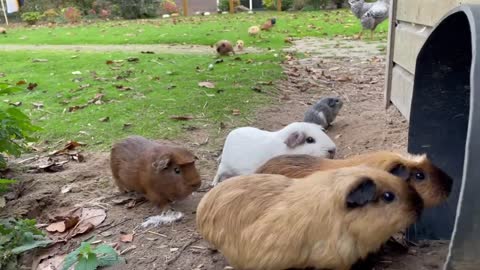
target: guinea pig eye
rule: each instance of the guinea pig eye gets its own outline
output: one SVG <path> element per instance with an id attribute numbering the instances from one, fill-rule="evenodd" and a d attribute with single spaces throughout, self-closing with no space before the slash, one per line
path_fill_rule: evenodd
<path id="1" fill-rule="evenodd" d="M 416 172 L 415 176 L 416 180 L 421 181 L 425 179 L 425 174 L 422 172 Z"/>
<path id="2" fill-rule="evenodd" d="M 181 171 L 180 170 L 177 166 L 175 169 L 174 167 L 174 171 L 176 174 L 180 174 Z"/>
<path id="3" fill-rule="evenodd" d="M 391 192 L 385 192 L 383 195 L 383 199 L 386 203 L 390 203 L 394 201 L 395 199 L 395 195 Z"/>
<path id="4" fill-rule="evenodd" d="M 307 137 L 309 138 L 306 138 L 306 142 L 309 144 L 315 143 L 315 139 L 311 137 Z"/>

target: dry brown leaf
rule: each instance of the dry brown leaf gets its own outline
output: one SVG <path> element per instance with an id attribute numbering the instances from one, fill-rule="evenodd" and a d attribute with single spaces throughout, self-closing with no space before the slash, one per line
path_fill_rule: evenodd
<path id="1" fill-rule="evenodd" d="M 121 234 L 120 237 L 120 241 L 125 243 L 129 243 L 133 241 L 133 236 L 135 235 L 131 234 Z"/>
<path id="2" fill-rule="evenodd" d="M 211 82 L 206 81 L 204 82 L 200 82 L 199 81 L 198 86 L 207 88 L 211 89 L 215 88 L 215 84 Z"/>
<path id="3" fill-rule="evenodd" d="M 240 110 L 236 109 L 233 109 L 232 111 L 232 115 L 240 115 Z"/>
<path id="4" fill-rule="evenodd" d="M 27 87 L 28 90 L 32 91 L 39 85 L 36 83 L 29 83 Z"/>
<path id="5" fill-rule="evenodd" d="M 170 119 L 182 121 L 190 120 L 194 118 L 191 116 L 171 116 Z"/>
<path id="6" fill-rule="evenodd" d="M 17 82 L 16 85 L 18 86 L 23 85 L 27 83 L 25 80 L 21 80 Z"/>
<path id="7" fill-rule="evenodd" d="M 77 216 L 69 216 L 71 217 L 66 217 L 65 220 L 53 223 L 49 225 L 46 229 L 49 232 L 58 232 L 62 233 L 70 229 L 76 225 L 79 221 L 80 218 Z"/>
<path id="8" fill-rule="evenodd" d="M 105 210 L 101 209 L 87 208 L 83 208 L 82 210 L 82 214 L 78 223 L 70 232 L 68 238 L 71 238 L 81 234 L 83 234 L 92 230 L 97 226 L 101 224 L 106 218 L 106 214 Z"/>
<path id="9" fill-rule="evenodd" d="M 55 151 L 49 154 L 51 155 L 55 155 L 62 154 L 66 152 L 68 152 L 68 150 L 73 150 L 78 147 L 81 146 L 85 146 L 85 144 L 80 142 L 74 141 L 68 141 L 66 145 L 60 150 Z"/>
<path id="10" fill-rule="evenodd" d="M 109 122 L 110 118 L 110 117 L 107 116 L 107 117 L 100 118 L 99 121 L 102 122 Z"/>
<path id="11" fill-rule="evenodd" d="M 31 104 L 36 108 L 34 109 L 40 109 L 44 107 L 43 103 L 35 102 Z"/>

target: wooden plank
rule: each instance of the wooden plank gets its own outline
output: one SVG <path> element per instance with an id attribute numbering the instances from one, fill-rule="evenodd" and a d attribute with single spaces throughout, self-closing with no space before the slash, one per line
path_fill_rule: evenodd
<path id="1" fill-rule="evenodd" d="M 396 16 L 398 20 L 418 24 L 429 26 L 433 26 L 449 11 L 453 8 L 457 6 L 459 0 L 402 0 L 398 2 Z"/>
<path id="2" fill-rule="evenodd" d="M 387 55 L 386 76 L 384 94 L 384 103 L 386 110 L 390 106 L 391 102 L 390 101 L 392 82 L 392 76 L 393 60 L 395 41 L 396 16 L 396 9 L 398 0 L 391 0 L 391 6 L 389 16 L 388 42 L 387 49 Z"/>
<path id="3" fill-rule="evenodd" d="M 399 23 L 396 29 L 395 34 L 394 53 L 393 60 L 395 63 L 400 65 L 414 75 L 415 71 L 416 61 L 418 54 L 433 28 L 429 27 L 404 23 Z"/>
<path id="4" fill-rule="evenodd" d="M 234 10 L 234 4 L 233 0 L 229 0 L 229 11 L 232 15 L 235 11 Z"/>
<path id="5" fill-rule="evenodd" d="M 183 14 L 185 17 L 188 16 L 188 0 L 183 0 L 183 13 L 185 14 Z"/>
<path id="6" fill-rule="evenodd" d="M 392 68 L 392 78 L 391 99 L 392 103 L 396 106 L 404 117 L 409 120 L 410 116 L 411 102 L 412 101 L 414 76 L 397 64 Z"/>
<path id="7" fill-rule="evenodd" d="M 281 0 L 277 0 L 277 11 L 281 12 L 282 10 L 282 1 Z"/>

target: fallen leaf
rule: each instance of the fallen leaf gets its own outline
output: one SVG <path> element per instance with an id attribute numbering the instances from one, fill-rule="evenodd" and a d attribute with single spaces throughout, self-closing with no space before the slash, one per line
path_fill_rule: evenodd
<path id="1" fill-rule="evenodd" d="M 211 89 L 215 88 L 215 84 L 211 82 L 206 81 L 204 82 L 200 82 L 199 81 L 198 86 L 207 88 Z"/>
<path id="2" fill-rule="evenodd" d="M 223 63 L 224 62 L 223 58 L 219 58 L 221 59 L 216 59 L 215 62 L 215 64 Z"/>
<path id="3" fill-rule="evenodd" d="M 131 62 L 139 62 L 139 58 L 135 57 L 130 57 L 126 59 L 128 60 L 126 61 Z"/>
<path id="4" fill-rule="evenodd" d="M 123 127 L 124 130 L 131 127 L 133 125 L 130 123 L 125 123 L 124 122 Z"/>
<path id="5" fill-rule="evenodd" d="M 156 54 L 152 51 L 141 51 L 142 54 Z"/>
<path id="6" fill-rule="evenodd" d="M 167 90 L 170 90 L 176 88 L 176 85 L 174 84 L 170 84 L 167 86 Z"/>
<path id="7" fill-rule="evenodd" d="M 29 83 L 27 89 L 31 91 L 35 89 L 38 85 L 37 83 Z"/>
<path id="8" fill-rule="evenodd" d="M 193 117 L 191 116 L 171 116 L 170 119 L 182 121 L 189 120 L 193 119 Z"/>
<path id="9" fill-rule="evenodd" d="M 79 216 L 68 216 L 70 217 L 65 217 L 65 219 L 61 221 L 56 222 L 49 225 L 46 229 L 48 232 L 52 232 L 53 233 L 58 232 L 62 233 L 74 227 L 79 222 L 80 218 Z"/>
<path id="10" fill-rule="evenodd" d="M 78 153 L 70 153 L 69 155 L 72 160 L 79 162 L 83 162 L 85 161 L 85 157 L 82 154 Z"/>
<path id="11" fill-rule="evenodd" d="M 107 116 L 107 117 L 100 118 L 99 121 L 102 122 L 109 122 L 110 118 L 110 117 Z"/>
<path id="12" fill-rule="evenodd" d="M 106 63 L 108 65 L 110 65 L 114 63 L 112 60 L 107 60 Z"/>
<path id="13" fill-rule="evenodd" d="M 133 88 L 121 85 L 114 85 L 115 87 L 116 88 L 121 91 L 126 91 L 133 90 Z"/>
<path id="14" fill-rule="evenodd" d="M 12 102 L 14 103 L 10 103 L 8 104 L 16 107 L 18 107 L 22 105 L 22 102 Z"/>
<path id="15" fill-rule="evenodd" d="M 94 98 L 88 101 L 89 104 L 95 103 L 93 104 L 99 105 L 103 104 L 103 99 L 105 95 L 101 93 L 97 93 Z"/>
<path id="16" fill-rule="evenodd" d="M 239 115 L 240 115 L 240 110 L 236 109 L 233 109 L 232 111 L 232 115 L 236 115 L 234 116 Z"/>
<path id="17" fill-rule="evenodd" d="M 16 85 L 18 86 L 23 85 L 27 83 L 25 80 L 21 80 L 17 82 Z"/>
<path id="18" fill-rule="evenodd" d="M 72 75 L 79 75 L 83 74 L 79 71 L 76 71 L 72 72 Z"/>
<path id="19" fill-rule="evenodd" d="M 76 111 L 84 108 L 88 106 L 86 105 L 74 105 L 76 106 L 72 106 L 68 108 L 68 112 L 74 112 Z"/>
<path id="20" fill-rule="evenodd" d="M 106 214 L 105 210 L 101 209 L 85 208 L 82 209 L 82 214 L 80 218 L 80 220 L 73 230 L 69 233 L 69 238 L 71 238 L 81 234 L 83 234 L 90 231 L 103 222 L 106 218 Z"/>
<path id="21" fill-rule="evenodd" d="M 38 103 L 35 102 L 31 104 L 33 105 L 35 109 L 40 109 L 44 107 L 43 103 Z"/>
<path id="22" fill-rule="evenodd" d="M 167 71 L 166 74 L 169 75 L 174 75 L 177 73 L 174 71 Z"/>
<path id="23" fill-rule="evenodd" d="M 55 155 L 62 154 L 68 152 L 68 150 L 73 150 L 78 147 L 87 145 L 85 144 L 80 142 L 74 141 L 68 141 L 67 143 L 62 149 L 54 151 L 48 155 Z"/>
<path id="24" fill-rule="evenodd" d="M 133 234 L 121 234 L 120 237 L 120 241 L 125 243 L 129 243 L 133 241 Z"/>
<path id="25" fill-rule="evenodd" d="M 340 69 L 340 67 L 333 67 L 328 70 L 330 71 L 336 71 Z"/>
<path id="26" fill-rule="evenodd" d="M 37 62 L 48 62 L 48 59 L 32 59 L 32 62 L 36 63 Z"/>
<path id="27" fill-rule="evenodd" d="M 64 186 L 61 188 L 61 193 L 64 194 L 70 192 L 73 187 L 73 184 L 69 184 Z"/>

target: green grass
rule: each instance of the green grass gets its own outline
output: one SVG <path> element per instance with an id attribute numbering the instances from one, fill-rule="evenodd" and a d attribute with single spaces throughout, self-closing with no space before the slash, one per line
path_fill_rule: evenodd
<path id="1" fill-rule="evenodd" d="M 215 64 L 213 70 L 208 70 L 209 64 L 214 63 L 215 59 L 209 56 L 199 55 L 156 55 L 113 53 L 83 53 L 73 57 L 73 53 L 61 52 L 44 53 L 36 52 L 11 52 L 3 55 L 0 70 L 5 75 L 0 80 L 12 83 L 24 80 L 28 83 L 37 83 L 38 87 L 31 91 L 26 89 L 21 93 L 2 97 L 9 100 L 1 103 L 0 107 L 12 106 L 7 103 L 22 102 L 20 109 L 31 116 L 35 123 L 45 129 L 37 135 L 43 140 L 54 142 L 61 139 L 82 141 L 101 149 L 107 148 L 113 141 L 133 133 L 154 138 L 173 138 L 181 135 L 190 127 L 204 128 L 207 124 L 211 130 L 217 130 L 221 121 L 240 123 L 253 114 L 256 107 L 266 103 L 271 99 L 264 93 L 257 93 L 251 89 L 255 82 L 275 80 L 281 76 L 281 69 L 273 53 L 261 55 L 243 55 L 240 60 L 230 57 L 222 63 Z M 90 104 L 86 108 L 71 112 L 67 112 L 69 107 L 86 104 L 99 93 L 104 94 L 105 103 L 100 105 Z M 106 65 L 107 60 L 124 60 L 131 56 L 140 58 L 138 63 L 124 61 L 122 66 Z M 208 80 L 216 84 L 215 89 L 200 88 L 197 83 Z M 188 121 L 170 120 L 170 116 L 189 115 L 195 118 Z M 120 91 L 113 85 L 121 85 L 134 88 L 128 91 Z M 31 103 L 43 103 L 44 107 L 36 110 Z M 32 59 L 49 59 L 43 63 L 33 63 Z M 99 118 L 110 117 L 110 122 L 100 122 Z M 240 116 L 233 115 L 231 110 L 240 110 Z M 268 91 L 271 86 L 261 85 L 263 90 Z M 115 77 L 124 75 L 128 78 L 119 80 Z M 123 128 L 125 123 L 131 123 L 131 127 Z M 79 70 L 82 75 L 72 75 Z M 92 72 L 96 73 L 98 79 L 94 79 Z"/>
<path id="2" fill-rule="evenodd" d="M 252 15 L 247 14 L 200 16 L 178 18 L 178 22 L 175 26 L 171 19 L 101 22 L 90 24 L 84 24 L 76 26 L 58 26 L 54 28 L 49 28 L 45 26 L 37 27 L 22 27 L 10 29 L 9 34 L 4 38 L 0 38 L 0 44 L 171 44 L 178 43 L 210 45 L 222 39 L 227 39 L 233 42 L 239 39 L 244 40 L 247 46 L 268 47 L 277 49 L 286 46 L 284 39 L 288 37 L 304 37 L 308 36 L 319 37 L 352 36 L 359 33 L 361 27 L 358 19 L 353 16 L 349 10 L 332 11 L 299 12 L 295 13 L 260 12 Z M 247 32 L 248 28 L 253 25 L 260 25 L 271 17 L 277 17 L 277 25 L 269 32 L 262 32 L 262 38 L 251 38 Z M 389 23 L 385 21 L 376 30 L 376 39 L 385 39 Z"/>

